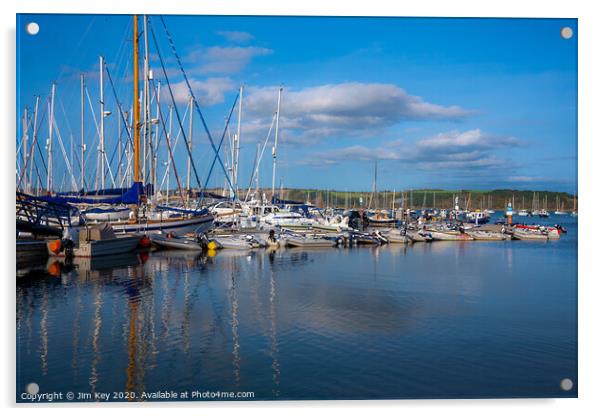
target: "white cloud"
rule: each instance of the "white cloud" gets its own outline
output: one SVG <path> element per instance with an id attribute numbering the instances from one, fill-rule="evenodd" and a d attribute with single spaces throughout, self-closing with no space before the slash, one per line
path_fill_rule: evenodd
<path id="1" fill-rule="evenodd" d="M 216 33 L 224 38 L 229 41 L 239 43 L 243 43 L 248 42 L 254 39 L 253 35 L 247 32 L 239 31 L 217 31 Z"/>
<path id="2" fill-rule="evenodd" d="M 527 176 L 510 176 L 507 178 L 507 182 L 520 182 L 524 183 L 540 181 L 544 179 L 546 179 L 541 177 Z"/>
<path id="3" fill-rule="evenodd" d="M 460 132 L 456 130 L 449 132 L 441 133 L 426 139 L 422 140 L 419 144 L 422 148 L 431 150 L 432 151 L 437 150 L 464 149 L 468 148 L 475 149 L 490 149 L 498 147 L 505 147 L 519 144 L 518 140 L 512 137 L 502 137 L 483 134 L 480 129 L 475 129 L 464 132 Z"/>
<path id="4" fill-rule="evenodd" d="M 492 152 L 496 149 L 510 148 L 517 145 L 518 141 L 511 137 L 501 137 L 484 134 L 480 129 L 463 132 L 453 131 L 422 139 L 414 143 L 405 142 L 401 140 L 394 140 L 380 146 L 370 147 L 358 145 L 321 152 L 313 153 L 304 161 L 311 164 L 318 163 L 333 164 L 346 161 L 393 160 L 424 170 L 453 170 L 468 171 L 476 169 L 490 169 L 507 167 L 510 163 Z"/>
<path id="5" fill-rule="evenodd" d="M 230 78 L 224 77 L 217 77 L 215 78 L 208 78 L 204 80 L 199 80 L 191 79 L 190 82 L 194 95 L 201 105 L 208 106 L 224 102 L 224 94 L 234 89 L 234 83 Z M 176 103 L 181 104 L 188 103 L 190 93 L 185 81 L 180 82 L 172 85 L 172 89 Z M 162 101 L 171 100 L 166 87 L 162 91 Z"/>
<path id="6" fill-rule="evenodd" d="M 378 134 L 379 130 L 389 127 L 406 120 L 461 120 L 473 112 L 457 106 L 445 106 L 427 102 L 423 98 L 411 95 L 401 88 L 392 84 L 350 82 L 338 84 L 330 84 L 300 89 L 287 88 L 283 91 L 281 110 L 281 128 L 287 131 L 287 136 L 293 141 L 316 141 L 331 137 L 353 137 Z M 245 100 L 245 116 L 252 118 L 263 118 L 268 125 L 276 105 L 278 87 L 252 87 L 247 89 Z"/>
<path id="7" fill-rule="evenodd" d="M 193 50 L 186 56 L 184 60 L 190 68 L 187 70 L 194 74 L 201 74 L 218 73 L 227 74 L 240 72 L 247 67 L 253 58 L 260 56 L 264 56 L 273 53 L 272 49 L 254 46 L 237 46 L 231 47 L 213 46 L 211 47 L 199 47 Z"/>

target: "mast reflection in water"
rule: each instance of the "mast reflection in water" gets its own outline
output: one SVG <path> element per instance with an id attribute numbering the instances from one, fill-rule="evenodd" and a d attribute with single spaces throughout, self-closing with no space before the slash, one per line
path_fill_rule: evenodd
<path id="1" fill-rule="evenodd" d="M 522 241 L 439 243 L 328 250 L 222 251 L 212 256 L 170 251 L 132 254 L 96 260 L 77 259 L 72 266 L 52 260 L 44 264 L 19 267 L 17 286 L 17 397 L 28 383 L 37 382 L 41 392 L 60 391 L 110 392 L 199 391 L 251 391 L 259 399 L 423 398 L 430 397 L 573 397 L 577 394 L 576 273 L 576 219 L 566 218 L 567 234 L 557 242 Z M 559 389 L 562 378 L 571 378 L 576 386 L 569 393 Z"/>

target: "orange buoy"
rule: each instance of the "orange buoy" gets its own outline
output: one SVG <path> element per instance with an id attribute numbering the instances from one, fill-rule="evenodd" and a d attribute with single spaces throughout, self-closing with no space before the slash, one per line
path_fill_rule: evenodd
<path id="1" fill-rule="evenodd" d="M 56 255 L 58 255 L 60 251 L 61 247 L 61 240 L 59 239 L 48 242 L 48 246 L 49 250 Z"/>
<path id="2" fill-rule="evenodd" d="M 142 248 L 147 248 L 151 247 L 151 240 L 145 234 L 139 241 L 138 245 Z"/>
<path id="3" fill-rule="evenodd" d="M 61 274 L 61 267 L 59 262 L 57 261 L 54 262 L 48 265 L 47 270 L 48 274 L 52 275 L 50 276 L 59 277 Z"/>
<path id="4" fill-rule="evenodd" d="M 143 265 L 148 260 L 149 256 L 149 255 L 148 251 L 144 251 L 139 254 L 139 257 L 140 261 Z"/>

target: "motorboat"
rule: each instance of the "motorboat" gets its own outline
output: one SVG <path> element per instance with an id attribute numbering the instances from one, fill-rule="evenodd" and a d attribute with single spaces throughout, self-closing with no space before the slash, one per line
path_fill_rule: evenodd
<path id="1" fill-rule="evenodd" d="M 348 226 L 349 220 L 349 216 L 336 215 L 330 218 L 325 218 L 321 221 L 317 221 L 312 225 L 312 229 L 315 229 L 327 231 L 337 232 L 348 231 L 352 229 Z"/>
<path id="2" fill-rule="evenodd" d="M 304 218 L 301 214 L 294 212 L 282 211 L 277 212 L 273 212 L 266 215 L 263 219 L 264 222 L 269 225 L 283 227 L 281 228 L 300 229 L 308 229 L 312 227 L 315 223 L 312 219 Z"/>
<path id="3" fill-rule="evenodd" d="M 141 235 L 131 234 L 117 235 L 108 223 L 103 223 L 99 225 L 86 227 L 77 229 L 67 230 L 62 239 L 51 240 L 47 241 L 47 248 L 50 256 L 61 257 L 91 257 L 115 255 L 129 252 L 134 250 L 142 237 Z"/>
<path id="4" fill-rule="evenodd" d="M 433 238 L 431 233 L 427 231 L 421 230 L 415 230 L 411 231 L 410 230 L 406 231 L 406 236 L 408 236 L 412 241 L 413 242 L 429 242 L 433 241 Z"/>
<path id="5" fill-rule="evenodd" d="M 250 235 L 222 235 L 218 236 L 213 236 L 212 240 L 217 243 L 219 248 L 225 249 L 244 250 L 252 249 L 261 247 L 265 247 L 265 245 L 258 241 L 254 236 Z"/>
<path id="6" fill-rule="evenodd" d="M 510 238 L 510 236 L 502 232 L 492 231 L 488 230 L 472 229 L 465 232 L 475 240 L 486 241 L 499 241 L 506 240 Z"/>
<path id="7" fill-rule="evenodd" d="M 150 237 L 151 242 L 157 246 L 163 248 L 198 251 L 203 250 L 203 242 L 201 237 L 197 237 L 179 236 L 172 232 L 168 233 L 161 233 L 151 234 Z"/>
<path id="8" fill-rule="evenodd" d="M 445 241 L 470 241 L 475 239 L 472 236 L 463 232 L 451 230 L 449 231 L 439 231 L 429 230 L 431 235 L 434 240 Z"/>
<path id="9" fill-rule="evenodd" d="M 338 244 L 336 240 L 328 239 L 322 237 L 316 236 L 287 235 L 286 237 L 282 238 L 283 245 L 286 247 L 304 247 L 308 248 L 323 247 L 333 247 Z"/>
<path id="10" fill-rule="evenodd" d="M 490 218 L 489 213 L 486 211 L 477 210 L 475 211 L 466 212 L 464 216 L 464 220 L 469 223 L 480 224 L 484 224 L 489 222 Z"/>
<path id="11" fill-rule="evenodd" d="M 383 235 L 389 243 L 392 244 L 406 244 L 411 243 L 414 241 L 403 231 L 397 230 L 393 230 Z"/>
<path id="12" fill-rule="evenodd" d="M 372 215 L 368 216 L 368 222 L 369 226 L 374 227 L 391 227 L 395 225 L 396 219 L 390 217 L 388 211 L 378 211 Z"/>

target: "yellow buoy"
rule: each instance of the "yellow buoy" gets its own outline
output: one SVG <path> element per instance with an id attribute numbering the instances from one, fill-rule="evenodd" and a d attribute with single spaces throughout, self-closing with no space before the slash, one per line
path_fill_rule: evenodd
<path id="1" fill-rule="evenodd" d="M 218 246 L 217 245 L 214 241 L 210 241 L 207 246 L 208 249 L 211 250 L 215 251 L 216 250 Z"/>

